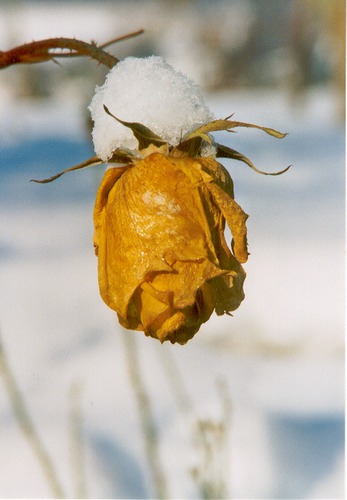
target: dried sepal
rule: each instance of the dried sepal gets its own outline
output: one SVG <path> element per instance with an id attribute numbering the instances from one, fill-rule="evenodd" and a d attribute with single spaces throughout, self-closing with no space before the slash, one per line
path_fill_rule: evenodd
<path id="1" fill-rule="evenodd" d="M 118 118 L 110 112 L 106 105 L 103 105 L 105 112 L 120 123 L 131 129 L 138 142 L 138 147 L 139 151 L 145 150 L 151 145 L 158 147 L 166 145 L 170 148 L 170 156 L 177 158 L 186 156 L 195 157 L 199 157 L 202 145 L 204 142 L 212 145 L 213 141 L 212 136 L 209 136 L 210 132 L 223 130 L 233 132 L 232 128 L 239 127 L 246 127 L 259 129 L 276 138 L 284 138 L 287 134 L 268 127 L 260 126 L 243 122 L 234 121 L 227 119 L 229 118 L 212 121 L 197 128 L 189 134 L 176 146 L 168 145 L 165 140 L 156 134 L 146 126 L 138 122 L 127 122 Z M 280 175 L 286 172 L 290 166 L 276 172 L 267 172 L 257 169 L 251 160 L 241 153 L 227 146 L 216 143 L 216 157 L 222 157 L 242 161 L 259 174 L 274 176 Z"/>
<path id="2" fill-rule="evenodd" d="M 212 144 L 212 137 L 209 135 L 211 132 L 222 131 L 234 132 L 233 128 L 240 127 L 254 128 L 259 129 L 272 136 L 279 139 L 283 138 L 288 134 L 282 133 L 274 129 L 244 122 L 229 120 L 228 118 L 216 120 L 210 122 L 199 127 L 189 134 L 175 149 L 179 151 L 189 151 L 193 149 L 195 153 L 199 150 L 203 141 L 205 141 L 209 144 Z M 216 157 L 221 157 L 238 160 L 245 163 L 256 172 L 261 174 L 274 176 L 283 174 L 291 167 L 289 166 L 277 172 L 265 172 L 256 168 L 252 161 L 244 155 L 233 149 L 221 144 L 216 143 Z"/>
<path id="3" fill-rule="evenodd" d="M 110 164 L 126 164 L 130 163 L 135 160 L 136 156 L 135 154 L 130 151 L 121 149 L 122 148 L 118 148 L 113 151 L 112 156 L 108 159 L 107 163 Z"/>
<path id="4" fill-rule="evenodd" d="M 139 146 L 139 150 L 146 148 L 153 143 L 156 147 L 167 143 L 160 137 L 143 124 L 136 122 L 130 122 L 124 121 L 118 118 L 112 114 L 109 110 L 105 104 L 104 107 L 105 112 L 120 123 L 126 127 L 130 128 L 138 142 Z"/>
<path id="5" fill-rule="evenodd" d="M 275 176 L 280 175 L 286 172 L 290 167 L 290 166 L 277 172 L 267 172 L 260 170 L 253 164 L 249 158 L 233 149 L 228 147 L 224 145 L 218 144 L 217 146 L 216 157 L 221 158 L 221 157 L 226 158 L 238 160 L 243 162 L 247 164 L 251 168 L 258 173 L 265 175 Z"/>
<path id="6" fill-rule="evenodd" d="M 173 148 L 171 154 L 174 157 L 188 156 L 195 157 L 199 156 L 199 152 L 203 141 L 202 137 L 198 136 L 197 137 L 193 137 L 184 141 L 181 141 L 180 144 Z"/>
<path id="7" fill-rule="evenodd" d="M 199 136 L 206 140 L 210 139 L 209 138 L 208 134 L 212 132 L 225 130 L 226 131 L 232 131 L 231 129 L 238 127 L 254 128 L 259 129 L 272 136 L 276 138 L 283 138 L 288 134 L 282 133 L 274 129 L 253 124 L 225 119 L 217 119 L 201 126 L 188 135 L 187 139 L 197 136 Z"/>
<path id="8" fill-rule="evenodd" d="M 99 157 L 95 156 L 94 156 L 90 158 L 81 163 L 66 169 L 61 172 L 43 180 L 31 179 L 31 182 L 40 183 L 44 184 L 45 183 L 49 183 L 55 180 L 60 177 L 64 174 L 68 172 L 69 172 L 82 169 L 99 164 L 102 164 L 103 162 Z"/>

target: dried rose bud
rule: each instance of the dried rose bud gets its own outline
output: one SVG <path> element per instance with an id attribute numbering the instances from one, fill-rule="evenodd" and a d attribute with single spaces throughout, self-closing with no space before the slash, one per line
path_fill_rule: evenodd
<path id="1" fill-rule="evenodd" d="M 242 127 L 253 127 L 279 138 L 285 136 L 275 130 L 229 119 L 211 120 L 211 113 L 205 105 L 196 85 L 175 71 L 160 58 L 152 57 L 145 60 L 129 58 L 112 69 L 102 87 L 98 88 L 90 106 L 94 122 L 93 139 L 98 158 L 110 165 L 120 163 L 125 166 L 107 169 L 98 191 L 94 213 L 96 253 L 98 257 L 99 284 L 101 296 L 108 306 L 117 312 L 120 323 L 127 329 L 139 330 L 163 342 L 167 340 L 184 344 L 195 335 L 202 323 L 206 322 L 214 311 L 219 315 L 236 310 L 244 298 L 243 286 L 245 272 L 241 265 L 247 260 L 246 215 L 234 200 L 232 180 L 223 166 L 216 161 L 215 157 L 224 157 L 238 160 L 257 170 L 249 159 L 235 150 L 214 142 L 211 132 Z M 107 105 L 128 117 L 141 116 L 147 122 L 124 121 L 113 115 Z M 230 250 L 225 240 L 224 231 L 226 221 L 231 231 L 233 239 Z M 141 102 L 139 108 L 129 110 L 128 102 Z M 163 96 L 164 85 L 165 100 L 158 102 L 158 95 Z"/>
<path id="2" fill-rule="evenodd" d="M 95 247 L 98 258 L 99 285 L 101 295 L 106 304 L 117 312 L 120 323 L 126 328 L 138 330 L 163 342 L 167 340 L 184 344 L 195 335 L 202 323 L 206 322 L 214 310 L 219 315 L 235 310 L 244 298 L 243 287 L 245 273 L 240 263 L 247 260 L 245 214 L 233 199 L 233 186 L 231 178 L 223 166 L 211 158 L 172 157 L 156 151 L 140 161 L 118 168 L 107 169 L 97 194 L 94 216 L 95 226 Z M 234 256 L 229 249 L 224 236 L 225 219 L 229 225 L 234 239 Z"/>
<path id="3" fill-rule="evenodd" d="M 196 334 L 202 323 L 206 322 L 214 311 L 219 315 L 228 314 L 238 308 L 244 298 L 243 287 L 245 272 L 241 266 L 248 258 L 245 221 L 248 217 L 234 200 L 232 180 L 225 168 L 214 159 L 221 157 L 242 161 L 256 171 L 261 173 L 246 156 L 233 149 L 215 142 L 210 133 L 223 130 L 231 131 L 236 127 L 257 128 L 274 137 L 282 138 L 286 135 L 273 129 L 225 118 L 215 120 L 205 103 L 196 84 L 174 69 L 159 57 L 153 56 L 145 59 L 126 58 L 111 69 L 103 86 L 97 88 L 89 108 L 94 122 L 93 135 L 96 156 L 39 182 L 51 182 L 67 172 L 103 163 L 124 165 L 107 169 L 97 193 L 94 214 L 95 234 L 94 241 L 98 262 L 100 294 L 107 305 L 117 312 L 120 323 L 127 329 L 139 330 L 163 342 L 167 340 L 184 344 Z M 224 233 L 226 221 L 231 231 L 233 239 L 230 250 L 225 240 Z M 106 104 L 121 113 L 123 121 L 112 114 Z M 265 175 L 279 175 L 287 169 Z M 144 122 L 131 121 L 135 117 Z"/>

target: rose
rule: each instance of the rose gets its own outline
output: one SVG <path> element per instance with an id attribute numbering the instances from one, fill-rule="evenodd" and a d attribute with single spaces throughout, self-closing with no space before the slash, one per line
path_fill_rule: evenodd
<path id="1" fill-rule="evenodd" d="M 122 167 L 107 169 L 98 191 L 94 211 L 95 233 L 95 247 L 97 255 L 100 293 L 106 304 L 117 312 L 120 323 L 126 328 L 138 330 L 163 342 L 167 340 L 184 344 L 195 335 L 202 323 L 206 322 L 214 311 L 219 315 L 228 314 L 239 306 L 244 297 L 243 288 L 245 273 L 240 264 L 248 259 L 245 221 L 247 216 L 233 199 L 233 186 L 231 178 L 224 167 L 212 158 L 187 156 L 176 158 L 163 154 L 158 147 L 156 152 L 150 152 L 145 158 Z M 233 254 L 229 249 L 224 236 L 225 219 L 233 235 Z"/>
<path id="2" fill-rule="evenodd" d="M 291 167 L 273 173 L 263 172 L 255 167 L 250 159 L 234 149 L 216 142 L 210 133 L 224 130 L 231 131 L 237 127 L 256 128 L 278 139 L 287 135 L 271 128 L 233 120 L 231 115 L 226 118 L 209 121 L 212 117 L 196 85 L 156 56 L 144 59 L 128 58 L 115 67 L 119 61 L 100 48 L 77 40 L 57 38 L 24 45 L 3 53 L 3 66 L 27 61 L 38 62 L 50 59 L 48 48 L 72 49 L 72 56 L 87 54 L 111 68 L 104 85 L 97 88 L 89 108 L 94 122 L 93 139 L 96 155 L 49 178 L 35 181 L 41 183 L 51 182 L 66 173 L 102 163 L 125 165 L 108 169 L 98 189 L 94 212 L 95 232 L 95 249 L 98 259 L 100 292 L 104 301 L 117 312 L 121 324 L 126 328 L 140 330 L 162 342 L 166 340 L 183 344 L 195 335 L 202 323 L 206 322 L 214 311 L 219 315 L 235 310 L 244 298 L 243 287 L 245 273 L 241 265 L 248 257 L 245 221 L 248 217 L 234 200 L 232 180 L 226 170 L 214 158 L 228 158 L 243 162 L 257 172 L 267 175 L 280 175 Z M 123 120 L 111 113 L 106 103 L 119 111 L 122 117 L 142 117 L 145 122 Z M 232 252 L 226 243 L 224 235 L 225 221 L 229 226 L 233 237 Z M 70 55 L 54 53 L 54 57 Z"/>
<path id="3" fill-rule="evenodd" d="M 130 128 L 138 143 L 136 151 L 117 146 L 107 158 L 109 165 L 120 164 L 125 166 L 108 168 L 97 192 L 94 212 L 95 234 L 94 242 L 98 261 L 99 286 L 101 295 L 106 304 L 116 311 L 120 322 L 125 328 L 140 330 L 162 342 L 166 340 L 183 344 L 195 335 L 202 323 L 206 322 L 214 311 L 219 315 L 235 310 L 244 298 L 243 287 L 245 273 L 241 265 L 248 259 L 245 221 L 248 217 L 234 200 L 232 180 L 224 167 L 214 159 L 222 157 L 241 161 L 259 173 L 267 175 L 280 175 L 291 167 L 272 173 L 259 171 L 246 156 L 227 146 L 214 142 L 210 132 L 242 127 L 259 129 L 276 138 L 282 138 L 286 135 L 273 129 L 230 119 L 215 120 L 201 126 L 189 133 L 176 145 L 169 144 L 142 123 L 121 121 L 103 105 L 105 112 L 126 127 Z M 106 160 L 96 156 L 39 182 L 50 182 L 67 172 L 102 163 Z M 226 243 L 224 235 L 225 221 L 230 228 L 233 238 L 231 251 Z"/>

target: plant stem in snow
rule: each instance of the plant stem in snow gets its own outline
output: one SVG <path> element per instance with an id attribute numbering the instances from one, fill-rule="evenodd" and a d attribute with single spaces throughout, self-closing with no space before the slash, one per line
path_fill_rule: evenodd
<path id="1" fill-rule="evenodd" d="M 85 473 L 85 468 L 83 438 L 83 419 L 81 405 L 81 386 L 75 382 L 70 388 L 69 399 L 69 404 L 70 410 L 69 414 L 71 451 L 71 468 L 74 475 L 75 491 L 74 495 L 76 499 L 87 498 L 87 493 Z"/>
<path id="2" fill-rule="evenodd" d="M 31 419 L 27 409 L 22 395 L 18 387 L 8 362 L 0 338 L 0 371 L 2 374 L 14 414 L 26 440 L 35 454 L 55 498 L 66 498 L 64 492 L 57 475 L 54 465 L 37 432 Z"/>
<path id="3" fill-rule="evenodd" d="M 143 435 L 145 442 L 145 449 L 153 480 L 155 494 L 155 498 L 162 499 L 168 498 L 166 482 L 165 476 L 160 463 L 158 440 L 158 435 L 153 416 L 148 395 L 140 373 L 139 364 L 139 360 L 137 352 L 135 334 L 124 333 L 123 337 L 125 346 L 127 364 L 132 388 L 133 388 L 139 413 Z"/>

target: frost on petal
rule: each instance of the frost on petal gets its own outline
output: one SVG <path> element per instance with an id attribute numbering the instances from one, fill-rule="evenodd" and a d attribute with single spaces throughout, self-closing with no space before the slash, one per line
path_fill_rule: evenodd
<path id="1" fill-rule="evenodd" d="M 92 135 L 96 154 L 105 162 L 109 159 L 113 150 L 117 147 L 127 148 L 131 150 L 137 149 L 137 142 L 131 131 L 106 113 L 103 106 L 105 105 L 113 115 L 124 121 L 141 123 L 147 127 L 170 144 L 177 145 L 182 137 L 215 118 L 206 105 L 197 85 L 181 73 L 176 71 L 160 57 L 156 56 L 145 58 L 128 57 L 121 61 L 109 72 L 103 85 L 97 89 L 89 107 L 94 124 Z"/>

